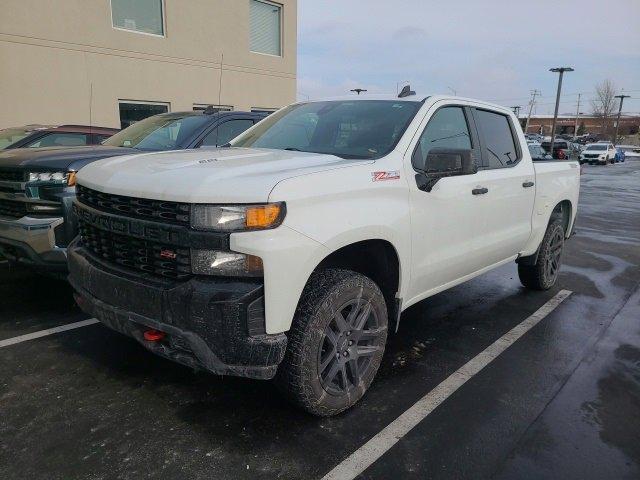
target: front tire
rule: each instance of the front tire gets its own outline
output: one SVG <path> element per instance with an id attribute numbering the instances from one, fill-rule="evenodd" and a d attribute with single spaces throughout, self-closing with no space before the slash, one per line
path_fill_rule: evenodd
<path id="1" fill-rule="evenodd" d="M 557 280 L 560 268 L 562 251 L 564 246 L 565 232 L 561 217 L 555 216 L 549 223 L 541 244 L 537 259 L 535 264 L 530 265 L 518 263 L 518 274 L 522 285 L 530 289 L 539 290 L 547 290 L 553 287 Z"/>
<path id="2" fill-rule="evenodd" d="M 296 404 L 314 415 L 327 416 L 335 415 L 349 408 L 359 401 L 371 384 L 381 363 L 387 338 L 388 314 L 384 297 L 378 286 L 368 277 L 352 271 L 340 269 L 324 269 L 313 274 L 303 292 L 289 336 L 287 351 L 276 376 L 276 383 L 286 396 Z"/>

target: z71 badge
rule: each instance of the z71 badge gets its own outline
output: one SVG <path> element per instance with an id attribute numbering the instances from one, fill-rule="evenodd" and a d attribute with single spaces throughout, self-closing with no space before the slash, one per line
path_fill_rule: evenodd
<path id="1" fill-rule="evenodd" d="M 398 171 L 380 171 L 376 172 L 372 172 L 372 179 L 375 183 L 377 181 L 394 180 L 398 180 L 400 177 L 400 172 Z"/>

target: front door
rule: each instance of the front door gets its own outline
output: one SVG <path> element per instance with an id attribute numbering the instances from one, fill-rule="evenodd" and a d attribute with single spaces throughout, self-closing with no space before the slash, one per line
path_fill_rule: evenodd
<path id="1" fill-rule="evenodd" d="M 409 179 L 411 215 L 412 252 L 411 269 L 411 283 L 407 300 L 424 298 L 427 294 L 445 288 L 449 284 L 482 268 L 482 260 L 475 254 L 478 248 L 477 233 L 482 224 L 480 199 L 471 193 L 478 185 L 478 174 L 441 178 L 429 193 L 418 189 L 414 180 Z M 468 108 L 457 105 L 445 105 L 428 114 L 425 119 L 427 123 L 415 146 L 409 149 L 406 161 L 415 163 L 414 151 L 424 160 L 432 147 L 472 149 L 478 159 L 480 149 Z"/>

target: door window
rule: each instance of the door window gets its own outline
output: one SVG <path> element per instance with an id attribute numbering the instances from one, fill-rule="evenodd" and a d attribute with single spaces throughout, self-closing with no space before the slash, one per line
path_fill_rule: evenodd
<path id="1" fill-rule="evenodd" d="M 431 118 L 420 138 L 417 148 L 420 155 L 414 154 L 412 160 L 414 168 L 419 170 L 423 170 L 427 156 L 432 148 L 472 149 L 471 138 L 463 107 L 452 107 L 440 108 Z"/>
<path id="2" fill-rule="evenodd" d="M 484 148 L 484 163 L 486 168 L 501 168 L 515 165 L 519 160 L 519 154 L 514 139 L 509 120 L 507 116 L 499 113 L 490 111 L 475 109 L 476 124 L 483 137 L 485 143 Z"/>
<path id="3" fill-rule="evenodd" d="M 231 120 L 224 123 L 219 126 L 207 135 L 200 146 L 221 146 L 227 144 L 231 140 L 249 128 L 253 125 L 253 121 L 249 119 L 239 119 L 235 120 Z"/>

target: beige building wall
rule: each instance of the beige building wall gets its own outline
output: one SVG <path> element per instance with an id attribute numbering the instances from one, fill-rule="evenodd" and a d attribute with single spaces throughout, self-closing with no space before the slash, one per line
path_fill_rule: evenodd
<path id="1" fill-rule="evenodd" d="M 120 127 L 118 102 L 122 100 L 165 102 L 170 104 L 169 111 L 191 110 L 194 104 L 213 104 L 232 105 L 236 111 L 254 108 L 277 108 L 296 100 L 296 48 L 297 0 L 277 0 L 282 7 L 282 57 L 251 53 L 249 46 L 249 0 L 164 0 L 165 37 L 155 36 L 112 28 L 111 0 L 1 0 L 0 32 L 0 128 L 34 123 L 55 124 L 92 124 L 97 126 Z"/>

